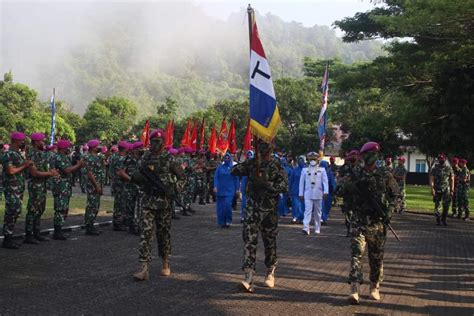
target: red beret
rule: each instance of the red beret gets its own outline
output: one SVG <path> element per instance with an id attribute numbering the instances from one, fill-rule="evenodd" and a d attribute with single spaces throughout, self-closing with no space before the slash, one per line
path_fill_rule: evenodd
<path id="1" fill-rule="evenodd" d="M 406 160 L 404 156 L 402 156 L 398 158 L 398 161 L 405 162 Z"/>
<path id="2" fill-rule="evenodd" d="M 364 144 L 360 150 L 360 154 L 363 154 L 367 152 L 377 152 L 380 150 L 380 146 L 378 143 L 374 142 L 368 142 Z"/>
<path id="3" fill-rule="evenodd" d="M 70 147 L 71 146 L 71 142 L 68 140 L 62 139 L 57 142 L 57 148 L 62 149 L 66 149 Z"/>
<path id="4" fill-rule="evenodd" d="M 152 131 L 150 135 L 150 140 L 156 138 L 162 138 L 164 140 L 166 137 L 166 133 L 161 129 L 157 129 L 153 131 Z"/>
<path id="5" fill-rule="evenodd" d="M 41 133 L 32 133 L 30 137 L 32 141 L 40 141 L 45 139 L 45 135 Z"/>
<path id="6" fill-rule="evenodd" d="M 97 147 L 100 143 L 100 141 L 96 139 L 91 139 L 93 140 L 89 140 L 87 144 L 88 148 L 92 148 Z"/>
<path id="7" fill-rule="evenodd" d="M 140 149 L 144 147 L 144 146 L 143 142 L 139 141 L 138 141 L 134 143 L 130 146 L 130 148 L 135 150 L 136 149 Z"/>
<path id="8" fill-rule="evenodd" d="M 10 134 L 12 140 L 25 140 L 25 134 L 21 132 L 13 132 L 12 134 L 11 132 L 11 136 Z"/>
<path id="9" fill-rule="evenodd" d="M 174 148 L 170 148 L 168 151 L 171 155 L 175 155 L 178 154 L 178 150 Z"/>

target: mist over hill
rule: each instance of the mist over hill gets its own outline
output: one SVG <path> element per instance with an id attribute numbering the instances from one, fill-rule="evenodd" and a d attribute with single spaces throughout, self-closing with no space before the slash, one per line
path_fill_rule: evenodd
<path id="1" fill-rule="evenodd" d="M 136 102 L 139 106 L 139 116 L 145 116 L 154 112 L 157 105 L 169 96 L 179 101 L 179 113 L 183 115 L 215 103 L 218 99 L 239 99 L 247 97 L 249 44 L 246 11 L 236 12 L 225 21 L 217 20 L 206 15 L 198 6 L 188 3 L 63 3 L 54 2 L 23 3 L 8 2 L 0 4 L 0 72 L 12 70 L 15 81 L 27 84 L 38 91 L 40 98 L 47 100 L 55 86 L 58 98 L 65 101 L 74 111 L 82 114 L 90 102 L 96 97 L 123 96 Z M 334 30 L 326 26 L 305 27 L 300 23 L 286 22 L 274 15 L 259 16 L 257 12 L 257 22 L 274 78 L 289 76 L 298 77 L 302 76 L 303 57 L 330 58 L 338 57 L 346 63 L 370 60 L 382 54 L 381 43 L 372 41 L 355 44 L 344 44 Z"/>

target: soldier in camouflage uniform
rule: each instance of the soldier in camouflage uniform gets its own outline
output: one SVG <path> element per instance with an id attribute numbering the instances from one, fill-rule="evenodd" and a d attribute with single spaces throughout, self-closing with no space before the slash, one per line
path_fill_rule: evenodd
<path id="1" fill-rule="evenodd" d="M 405 191 L 406 183 L 406 177 L 407 171 L 404 165 L 405 161 L 405 159 L 403 156 L 398 158 L 398 164 L 395 168 L 392 173 L 395 179 L 396 180 L 400 190 L 400 193 L 398 197 L 396 205 L 396 209 L 400 214 L 406 211 L 406 189 Z"/>
<path id="2" fill-rule="evenodd" d="M 87 168 L 81 168 L 80 171 L 80 175 L 79 180 L 81 191 L 82 193 L 86 193 L 86 188 L 88 180 L 87 177 Z M 81 160 L 86 161 L 88 161 L 87 160 L 89 153 L 89 149 L 87 145 L 85 145 L 82 147 L 82 151 Z"/>
<path id="3" fill-rule="evenodd" d="M 129 144 L 129 151 L 124 161 L 121 165 L 121 169 L 116 173 L 124 182 L 122 198 L 121 203 L 125 210 L 124 215 L 126 227 L 128 225 L 129 233 L 138 234 L 138 224 L 136 220 L 136 216 L 137 200 L 139 196 L 139 188 L 136 183 L 131 182 L 131 178 L 134 173 L 138 171 L 139 156 L 139 152 L 143 147 L 143 143 L 139 141 L 133 144 Z"/>
<path id="4" fill-rule="evenodd" d="M 469 199 L 468 194 L 469 196 L 470 180 L 470 171 L 467 166 L 467 160 L 463 159 L 459 159 L 459 170 L 456 176 L 456 195 L 458 210 L 457 214 L 457 218 L 461 219 L 464 212 L 464 216 L 463 218 L 465 221 L 469 221 Z"/>
<path id="5" fill-rule="evenodd" d="M 253 293 L 254 289 L 252 283 L 256 265 L 256 253 L 259 233 L 261 234 L 265 249 L 265 264 L 267 268 L 265 283 L 268 287 L 274 287 L 275 280 L 274 275 L 277 263 L 276 244 L 276 239 L 278 232 L 278 224 L 277 203 L 279 194 L 287 192 L 288 184 L 288 179 L 286 174 L 280 164 L 272 158 L 272 145 L 260 141 L 257 145 L 259 153 L 259 157 L 244 162 L 236 165 L 232 169 L 231 174 L 237 176 L 248 176 L 247 193 L 247 216 L 244 221 L 243 226 L 244 253 L 243 268 L 246 277 L 241 284 L 248 292 Z"/>
<path id="6" fill-rule="evenodd" d="M 29 160 L 25 160 L 21 155 L 20 150 L 25 148 L 25 134 L 18 132 L 11 133 L 11 143 L 10 150 L 4 153 L 2 161 L 3 169 L 4 187 L 5 205 L 5 209 L 3 229 L 4 240 L 2 246 L 3 248 L 14 249 L 19 249 L 19 244 L 15 243 L 12 238 L 14 229 L 17 219 L 21 212 L 23 195 L 25 188 L 25 169 L 29 168 L 33 163 Z"/>
<path id="7" fill-rule="evenodd" d="M 118 144 L 118 153 L 114 154 L 111 158 L 109 168 L 109 172 L 111 179 L 112 190 L 114 198 L 113 211 L 113 229 L 116 231 L 126 231 L 125 221 L 126 219 L 125 211 L 126 207 L 124 203 L 124 191 L 126 183 L 125 184 L 126 179 L 119 176 L 120 170 L 124 170 L 124 163 L 127 158 L 127 151 L 131 145 L 125 141 L 121 140 Z"/>
<path id="8" fill-rule="evenodd" d="M 48 239 L 40 235 L 40 223 L 41 217 L 45 210 L 47 189 L 46 186 L 46 179 L 52 177 L 58 176 L 60 174 L 54 169 L 50 169 L 46 154 L 44 150 L 45 146 L 44 141 L 46 135 L 39 133 L 34 133 L 30 136 L 32 143 L 32 148 L 29 150 L 27 158 L 33 162 L 33 164 L 29 169 L 31 177 L 28 183 L 28 189 L 29 197 L 27 207 L 27 212 L 25 220 L 25 235 L 26 233 L 25 243 L 32 244 L 38 244 L 38 241 L 48 241 Z"/>
<path id="9" fill-rule="evenodd" d="M 72 193 L 72 174 L 84 166 L 85 164 L 84 160 L 79 160 L 74 166 L 68 154 L 68 151 L 71 145 L 70 141 L 66 140 L 60 140 L 57 144 L 58 153 L 53 156 L 50 166 L 52 169 L 56 169 L 59 173 L 58 177 L 53 178 L 52 186 L 52 190 L 54 201 L 54 233 L 53 238 L 57 240 L 66 240 L 67 238 L 62 232 L 62 226 L 63 226 L 69 210 L 69 204 Z"/>
<path id="10" fill-rule="evenodd" d="M 87 179 L 86 189 L 87 195 L 87 203 L 84 218 L 86 229 L 86 235 L 98 235 L 102 232 L 95 227 L 94 222 L 100 207 L 100 198 L 103 193 L 103 185 L 105 181 L 105 171 L 102 159 L 98 155 L 100 141 L 95 139 L 88 142 L 89 154 L 86 161 Z"/>
<path id="11" fill-rule="evenodd" d="M 199 205 L 205 205 L 205 197 L 207 194 L 207 175 L 206 173 L 207 169 L 207 165 L 205 155 L 205 151 L 200 151 L 198 157 L 196 158 L 196 162 L 193 167 L 193 169 L 195 180 L 195 195 L 199 195 Z"/>
<path id="12" fill-rule="evenodd" d="M 220 158 L 218 153 L 214 154 L 212 159 L 208 162 L 207 167 L 207 173 L 208 187 L 206 199 L 206 203 L 210 204 L 210 197 L 212 197 L 212 200 L 215 204 L 216 200 L 216 196 L 213 190 L 214 184 L 214 175 L 217 168 L 221 163 L 221 159 Z"/>
<path id="13" fill-rule="evenodd" d="M 457 203 L 457 188 L 458 182 L 456 178 L 458 174 L 460 171 L 459 162 L 459 158 L 455 157 L 454 156 L 451 160 L 451 166 L 453 170 L 454 178 L 454 189 L 452 201 L 451 200 L 452 206 L 452 217 L 456 217 L 457 215 L 457 208 L 458 210 Z"/>
<path id="14" fill-rule="evenodd" d="M 386 224 L 390 222 L 391 215 L 395 205 L 395 200 L 399 192 L 398 186 L 391 172 L 385 168 L 376 166 L 377 157 L 380 147 L 377 143 L 372 142 L 368 142 L 361 147 L 360 154 L 364 162 L 364 167 L 356 178 L 352 178 L 347 190 L 352 192 L 355 197 L 356 202 L 352 216 L 351 265 L 348 281 L 351 285 L 351 292 L 349 298 L 351 304 L 359 304 L 359 286 L 363 282 L 362 263 L 362 259 L 367 244 L 370 269 L 370 297 L 375 300 L 380 300 L 379 288 L 380 284 L 383 280 L 383 267 L 384 247 L 386 239 Z"/>
<path id="15" fill-rule="evenodd" d="M 448 214 L 450 203 L 454 193 L 454 176 L 452 168 L 446 164 L 446 157 L 443 153 L 438 156 L 438 163 L 434 166 L 430 176 L 430 182 L 433 199 L 435 206 L 435 211 L 436 221 L 438 226 L 442 224 L 447 227 L 446 219 Z M 442 213 L 440 213 L 440 204 L 442 204 Z"/>
<path id="16" fill-rule="evenodd" d="M 2 164 L 4 152 L 8 151 L 6 149 L 6 147 L 9 145 L 0 143 L 0 201 L 4 200 L 3 199 L 4 186 L 3 185 L 3 164 Z"/>
<path id="17" fill-rule="evenodd" d="M 183 216 L 191 216 L 190 212 L 195 212 L 191 208 L 191 204 L 193 201 L 195 190 L 195 179 L 193 170 L 194 162 L 190 155 L 190 150 L 193 150 L 189 147 L 185 147 L 186 157 L 184 161 L 184 171 L 186 179 L 185 183 L 185 188 L 183 194 L 182 193 L 183 199 L 183 203 L 184 208 L 182 212 Z"/>
<path id="18" fill-rule="evenodd" d="M 159 129 L 154 131 L 150 134 L 151 147 L 149 152 L 144 155 L 141 167 L 144 171 L 136 172 L 132 177 L 134 182 L 138 184 L 145 191 L 142 200 L 141 229 L 139 251 L 139 260 L 141 263 L 141 268 L 133 275 L 136 281 L 141 281 L 149 279 L 149 264 L 151 261 L 151 243 L 155 230 L 158 243 L 158 252 L 163 262 L 161 273 L 164 276 L 169 276 L 171 272 L 169 260 L 171 253 L 170 236 L 172 209 L 171 210 L 172 199 L 179 187 L 178 182 L 184 178 L 184 174 L 180 165 L 168 152 L 164 150 L 164 143 L 166 136 L 162 130 Z M 149 177 L 158 178 L 161 182 L 169 191 L 165 192 L 149 180 L 142 172 L 149 173 Z"/>
<path id="19" fill-rule="evenodd" d="M 386 157 L 385 160 L 385 169 L 391 173 L 393 172 L 392 158 L 390 157 Z"/>
<path id="20" fill-rule="evenodd" d="M 343 203 L 341 206 L 341 210 L 344 214 L 347 231 L 346 237 L 350 237 L 351 226 L 353 210 L 356 205 L 353 194 L 348 188 L 350 189 L 351 179 L 357 178 L 360 173 L 359 158 L 359 150 L 351 150 L 345 157 L 345 161 L 344 165 L 339 168 L 338 173 L 336 192 L 336 195 L 343 198 Z"/>

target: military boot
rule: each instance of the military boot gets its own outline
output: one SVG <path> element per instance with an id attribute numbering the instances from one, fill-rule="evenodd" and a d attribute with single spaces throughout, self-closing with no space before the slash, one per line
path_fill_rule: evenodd
<path id="1" fill-rule="evenodd" d="M 4 238 L 4 240 L 2 244 L 2 247 L 8 249 L 19 249 L 19 244 L 15 243 L 13 240 L 13 236 L 11 235 L 5 235 Z"/>
<path id="2" fill-rule="evenodd" d="M 180 215 L 179 217 L 176 213 L 177 212 L 173 210 L 172 213 L 172 219 L 180 219 Z M 185 210 L 184 212 L 184 208 L 183 211 L 183 215 L 188 216 L 184 214 Z"/>
<path id="3" fill-rule="evenodd" d="M 200 197 L 199 200 L 199 205 L 206 205 L 205 201 L 204 203 L 204 198 Z"/>
<path id="4" fill-rule="evenodd" d="M 254 293 L 255 291 L 254 287 L 253 286 L 253 279 L 254 271 L 249 269 L 245 269 L 244 277 L 244 281 L 241 282 L 241 284 L 246 291 L 250 293 Z"/>
<path id="5" fill-rule="evenodd" d="M 349 296 L 349 300 L 350 304 L 356 305 L 359 304 L 359 283 L 355 282 L 352 282 L 351 285 L 351 292 Z"/>
<path id="6" fill-rule="evenodd" d="M 38 230 L 34 230 L 33 237 L 37 240 L 41 242 L 45 242 L 49 241 L 49 238 L 48 238 L 41 236 L 39 228 Z"/>
<path id="7" fill-rule="evenodd" d="M 369 289 L 370 293 L 370 297 L 375 300 L 380 300 L 379 285 L 379 283 L 374 283 L 372 282 Z"/>
<path id="8" fill-rule="evenodd" d="M 61 226 L 57 225 L 55 225 L 54 228 L 54 232 L 53 239 L 58 240 L 67 240 L 67 237 L 63 234 Z"/>
<path id="9" fill-rule="evenodd" d="M 136 281 L 143 281 L 148 280 L 149 276 L 149 263 L 147 262 L 143 262 L 140 268 L 133 276 Z"/>
<path id="10" fill-rule="evenodd" d="M 113 230 L 116 231 L 127 231 L 127 229 L 125 225 L 121 224 L 113 224 Z"/>
<path id="11" fill-rule="evenodd" d="M 275 285 L 275 278 L 274 274 L 276 267 L 277 266 L 273 266 L 267 269 L 267 273 L 265 279 L 265 285 L 270 288 L 273 288 Z"/>
<path id="12" fill-rule="evenodd" d="M 171 274 L 171 272 L 169 260 L 166 256 L 162 261 L 162 266 L 161 275 L 164 276 L 170 276 Z"/>
<path id="13" fill-rule="evenodd" d="M 27 232 L 25 238 L 24 243 L 28 244 L 32 244 L 37 245 L 39 244 L 39 241 L 38 241 L 34 238 L 32 233 L 31 232 Z"/>
<path id="14" fill-rule="evenodd" d="M 95 236 L 100 235 L 101 231 L 97 230 L 93 224 L 90 224 L 86 226 L 86 230 L 85 234 L 87 235 L 91 235 Z"/>

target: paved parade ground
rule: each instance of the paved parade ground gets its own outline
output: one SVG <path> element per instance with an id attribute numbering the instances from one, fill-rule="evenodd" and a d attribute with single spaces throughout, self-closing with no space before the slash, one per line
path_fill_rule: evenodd
<path id="1" fill-rule="evenodd" d="M 281 218 L 278 242 L 279 266 L 276 273 L 276 286 L 273 290 L 263 287 L 264 271 L 262 244 L 259 240 L 256 286 L 256 294 L 243 293 L 238 285 L 241 278 L 242 241 L 240 224 L 235 224 L 229 229 L 222 229 L 215 224 L 214 204 L 195 208 L 199 211 L 194 216 L 172 221 L 172 276 L 167 278 L 159 276 L 161 265 L 154 242 L 154 259 L 149 282 L 133 282 L 132 275 L 138 267 L 137 256 L 138 237 L 122 232 L 112 232 L 111 226 L 101 227 L 104 231 L 100 237 L 85 236 L 83 231 L 73 231 L 68 241 L 51 241 L 38 246 L 23 244 L 19 251 L 0 249 L 0 314 L 162 314 L 205 314 L 209 315 L 268 314 L 288 315 L 293 314 L 407 314 L 474 315 L 474 223 L 450 219 L 447 227 L 436 227 L 432 216 L 412 214 L 394 215 L 393 224 L 402 240 L 399 244 L 390 234 L 386 245 L 385 268 L 385 280 L 381 288 L 382 301 L 376 302 L 368 300 L 368 285 L 362 285 L 362 303 L 358 306 L 347 305 L 349 286 L 346 282 L 350 260 L 349 239 L 345 237 L 345 229 L 340 211 L 336 209 L 328 226 L 322 226 L 322 235 L 303 236 L 300 226 L 288 225 L 289 218 Z M 364 278 L 368 278 L 368 265 L 365 257 Z M 81 221 L 81 217 L 68 219 L 68 224 Z M 44 227 L 51 221 L 46 219 Z"/>

